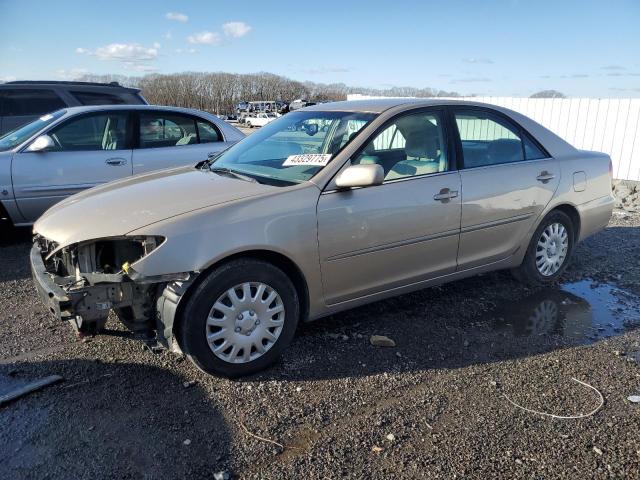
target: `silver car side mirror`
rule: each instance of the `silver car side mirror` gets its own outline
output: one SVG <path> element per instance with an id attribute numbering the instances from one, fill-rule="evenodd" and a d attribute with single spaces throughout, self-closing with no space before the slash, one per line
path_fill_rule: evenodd
<path id="1" fill-rule="evenodd" d="M 336 179 L 335 183 L 338 188 L 349 188 L 373 186 L 382 184 L 384 180 L 384 171 L 381 165 L 375 164 L 360 164 L 350 166 L 343 171 Z"/>
<path id="2" fill-rule="evenodd" d="M 49 150 L 54 148 L 55 144 L 53 140 L 49 135 L 44 134 L 39 136 L 27 147 L 26 151 L 33 152 L 40 152 Z"/>

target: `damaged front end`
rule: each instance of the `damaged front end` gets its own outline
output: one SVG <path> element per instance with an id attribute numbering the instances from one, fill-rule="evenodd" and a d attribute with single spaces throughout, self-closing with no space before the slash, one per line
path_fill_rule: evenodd
<path id="1" fill-rule="evenodd" d="M 39 293 L 53 315 L 62 320 L 69 321 L 79 334 L 95 334 L 105 326 L 110 310 L 114 311 L 119 318 L 137 337 L 150 341 L 154 339 L 154 331 L 158 329 L 156 323 L 156 304 L 168 282 L 189 280 L 190 275 L 186 273 L 152 277 L 146 277 L 135 270 L 135 262 L 147 256 L 162 244 L 165 239 L 157 236 L 137 237 L 118 237 L 92 240 L 61 247 L 41 236 L 35 236 L 31 255 L 32 274 Z"/>

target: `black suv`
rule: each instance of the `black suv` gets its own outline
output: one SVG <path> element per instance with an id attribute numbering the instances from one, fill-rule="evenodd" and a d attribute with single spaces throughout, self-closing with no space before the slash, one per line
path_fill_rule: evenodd
<path id="1" fill-rule="evenodd" d="M 139 89 L 123 87 L 116 82 L 106 83 L 51 81 L 12 81 L 0 85 L 0 135 L 5 133 L 31 121 L 45 114 L 70 106 L 95 105 L 133 104 L 148 104 L 142 96 Z"/>

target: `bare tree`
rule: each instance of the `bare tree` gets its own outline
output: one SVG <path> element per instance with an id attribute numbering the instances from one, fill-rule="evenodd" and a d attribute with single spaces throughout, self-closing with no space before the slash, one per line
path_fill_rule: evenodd
<path id="1" fill-rule="evenodd" d="M 550 89 L 552 90 L 545 90 L 537 92 L 531 95 L 530 98 L 566 98 L 566 96 L 562 93 L 558 91 L 554 90 Z"/>
<path id="2" fill-rule="evenodd" d="M 309 82 L 301 82 L 267 72 L 261 72 L 249 74 L 237 74 L 222 72 L 184 72 L 169 75 L 151 74 L 140 77 L 131 77 L 120 75 L 85 75 L 80 79 L 86 81 L 109 82 L 116 81 L 123 85 L 140 88 L 144 97 L 152 104 L 177 106 L 210 111 L 218 114 L 233 112 L 238 103 L 244 101 L 279 100 L 287 102 L 300 98 L 312 101 L 330 101 L 345 100 L 348 94 L 355 93 L 384 96 L 407 96 L 422 97 L 445 96 L 459 96 L 454 92 L 446 92 L 429 88 L 397 87 L 386 89 L 378 89 L 350 87 L 342 83 L 328 84 Z"/>

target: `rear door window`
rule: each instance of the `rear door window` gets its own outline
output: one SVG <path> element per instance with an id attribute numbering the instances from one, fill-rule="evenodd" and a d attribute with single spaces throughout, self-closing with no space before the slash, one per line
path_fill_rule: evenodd
<path id="1" fill-rule="evenodd" d="M 82 91 L 71 91 L 70 93 L 79 101 L 81 105 L 116 105 L 129 103 L 122 96 L 115 94 L 98 92 Z"/>
<path id="2" fill-rule="evenodd" d="M 6 116 L 15 116 L 40 115 L 58 110 L 66 106 L 65 102 L 52 90 L 46 89 L 16 89 L 14 90 L 3 90 L 2 114 Z"/>
<path id="3" fill-rule="evenodd" d="M 522 139 L 517 129 L 509 123 L 498 116 L 484 111 L 468 110 L 470 111 L 455 111 L 455 118 L 461 141 L 465 168 L 469 168 L 508 163 L 518 162 L 524 160 L 524 148 Z"/>
<path id="4" fill-rule="evenodd" d="M 191 117 L 184 115 L 167 112 L 140 112 L 140 121 L 139 148 L 153 148 L 192 145 L 198 143 L 198 139 L 195 120 Z"/>

